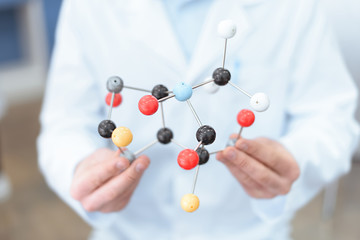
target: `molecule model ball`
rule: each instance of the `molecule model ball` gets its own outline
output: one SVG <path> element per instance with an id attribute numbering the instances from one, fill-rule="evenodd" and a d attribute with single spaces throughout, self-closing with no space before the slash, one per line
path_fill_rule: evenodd
<path id="1" fill-rule="evenodd" d="M 122 97 L 120 93 L 113 93 L 109 92 L 107 95 L 105 100 L 107 105 L 110 106 L 111 104 L 112 95 L 115 94 L 114 96 L 113 107 L 116 107 L 120 105 L 122 101 Z"/>
<path id="2" fill-rule="evenodd" d="M 236 33 L 237 28 L 235 23 L 231 20 L 223 20 L 218 24 L 217 31 L 219 36 L 226 39 L 232 38 Z"/>
<path id="3" fill-rule="evenodd" d="M 184 149 L 186 150 L 182 150 L 179 154 L 177 160 L 180 167 L 186 170 L 189 170 L 193 168 L 198 165 L 199 161 L 199 157 L 196 151 L 195 151 L 191 149 Z"/>
<path id="4" fill-rule="evenodd" d="M 202 165 L 208 162 L 210 155 L 208 151 L 206 149 L 202 148 L 198 148 L 196 151 L 199 157 L 199 165 Z"/>
<path id="5" fill-rule="evenodd" d="M 196 195 L 192 194 L 187 194 L 183 196 L 181 200 L 181 206 L 184 211 L 189 212 L 193 212 L 198 209 L 199 205 L 199 199 Z"/>
<path id="6" fill-rule="evenodd" d="M 168 87 L 167 89 L 164 85 L 158 84 L 160 85 L 156 85 L 152 90 L 152 95 L 159 100 L 160 99 L 168 96 L 169 95 L 168 91 Z"/>
<path id="7" fill-rule="evenodd" d="M 139 100 L 138 107 L 141 113 L 142 113 L 145 115 L 152 115 L 157 112 L 159 105 L 158 101 L 154 96 L 150 95 L 145 95 Z"/>
<path id="8" fill-rule="evenodd" d="M 177 83 L 173 90 L 175 97 L 178 101 L 185 101 L 191 98 L 193 90 L 192 89 L 191 85 L 187 84 L 183 82 Z"/>
<path id="9" fill-rule="evenodd" d="M 132 141 L 133 137 L 132 133 L 128 128 L 124 127 L 117 127 L 112 133 L 112 140 L 115 145 L 120 148 L 128 146 Z"/>
<path id="10" fill-rule="evenodd" d="M 106 138 L 111 138 L 113 132 L 116 128 L 116 126 L 114 122 L 110 120 L 102 120 L 98 126 L 98 133 L 99 133 L 101 137 Z"/>
<path id="11" fill-rule="evenodd" d="M 198 141 L 198 142 L 202 142 L 202 144 L 207 145 L 212 144 L 215 140 L 216 136 L 216 132 L 215 131 L 212 127 L 207 125 L 203 125 L 198 129 L 196 133 L 196 137 Z"/>
<path id="12" fill-rule="evenodd" d="M 212 77 L 213 77 L 215 84 L 220 85 L 218 86 L 223 86 L 227 84 L 230 80 L 231 79 L 231 75 L 229 71 L 227 69 L 221 68 L 217 68 L 213 73 Z"/>
<path id="13" fill-rule="evenodd" d="M 270 101 L 267 95 L 263 93 L 257 93 L 253 95 L 250 100 L 250 105 L 255 111 L 262 112 L 267 110 L 270 104 Z"/>
<path id="14" fill-rule="evenodd" d="M 220 88 L 219 84 L 218 86 L 214 81 L 209 83 L 208 83 L 204 85 L 204 87 L 205 91 L 211 94 L 213 94 L 217 92 Z M 207 82 L 214 79 L 212 78 L 208 77 L 210 78 L 205 79 L 204 83 L 205 82 Z"/>
<path id="15" fill-rule="evenodd" d="M 123 81 L 120 77 L 116 76 L 113 76 L 109 78 L 107 82 L 107 89 L 109 92 L 118 93 L 123 89 Z"/>
<path id="16" fill-rule="evenodd" d="M 161 128 L 157 133 L 157 138 L 159 142 L 163 144 L 166 144 L 170 143 L 173 137 L 173 135 L 172 131 L 168 128 Z"/>
<path id="17" fill-rule="evenodd" d="M 247 127 L 251 126 L 254 122 L 255 120 L 255 116 L 253 112 L 250 110 L 244 109 L 240 111 L 237 116 L 237 121 L 241 127 Z"/>

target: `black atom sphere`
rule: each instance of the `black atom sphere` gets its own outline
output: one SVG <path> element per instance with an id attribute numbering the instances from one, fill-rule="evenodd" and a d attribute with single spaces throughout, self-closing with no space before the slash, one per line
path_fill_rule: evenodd
<path id="1" fill-rule="evenodd" d="M 215 84 L 222 86 L 227 84 L 230 80 L 231 79 L 231 75 L 229 71 L 227 69 L 221 68 L 217 68 L 213 73 L 212 77 L 213 77 Z"/>
<path id="2" fill-rule="evenodd" d="M 98 126 L 98 133 L 99 133 L 101 137 L 106 138 L 111 138 L 112 134 L 112 133 L 116 127 L 116 126 L 114 122 L 110 120 L 102 120 Z"/>
<path id="3" fill-rule="evenodd" d="M 164 86 L 165 85 L 159 84 L 160 85 L 156 85 L 152 90 L 152 95 L 159 100 L 160 99 L 168 96 L 169 95 L 168 90 L 169 89 Z"/>
<path id="4" fill-rule="evenodd" d="M 211 127 L 207 125 L 204 125 L 199 128 L 196 133 L 196 137 L 198 141 L 198 142 L 202 142 L 202 144 L 207 145 L 211 144 L 215 141 L 216 135 L 216 134 L 215 130 Z"/>
<path id="5" fill-rule="evenodd" d="M 199 165 L 202 165 L 208 162 L 209 158 L 209 156 L 210 156 L 208 151 L 206 149 L 202 148 L 198 148 L 196 151 L 199 157 Z"/>
<path id="6" fill-rule="evenodd" d="M 173 136 L 173 135 L 172 131 L 168 128 L 161 128 L 157 133 L 157 138 L 159 142 L 163 144 L 167 144 L 172 140 Z"/>

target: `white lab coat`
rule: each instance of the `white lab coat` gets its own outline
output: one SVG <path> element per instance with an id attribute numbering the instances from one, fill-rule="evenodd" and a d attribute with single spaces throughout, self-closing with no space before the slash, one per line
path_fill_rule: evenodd
<path id="1" fill-rule="evenodd" d="M 356 89 L 343 63 L 324 17 L 319 11 L 315 0 L 293 1 L 278 0 L 256 1 L 216 0 L 211 7 L 191 61 L 187 63 L 164 11 L 161 0 L 144 0 L 122 1 L 69 0 L 64 2 L 57 34 L 57 41 L 52 63 L 41 117 L 42 129 L 38 142 L 40 167 L 50 187 L 81 216 L 98 231 L 100 238 L 105 239 L 102 234 L 107 233 L 110 239 L 287 239 L 289 232 L 288 224 L 294 212 L 307 202 L 327 183 L 349 171 L 351 154 L 355 146 L 359 131 L 353 116 L 357 94 Z M 250 198 L 235 179 L 224 166 L 213 158 L 201 168 L 195 193 L 200 197 L 200 208 L 192 214 L 186 213 L 180 208 L 179 201 L 183 195 L 190 192 L 194 171 L 185 171 L 177 165 L 176 158 L 181 148 L 175 145 L 157 145 L 145 152 L 152 160 L 129 204 L 123 211 L 109 214 L 87 213 L 78 202 L 71 198 L 69 190 L 74 170 L 79 162 L 98 148 L 113 145 L 110 141 L 102 139 L 97 132 L 98 123 L 106 117 L 106 106 L 104 101 L 107 91 L 105 86 L 108 76 L 117 75 L 123 78 L 125 85 L 150 89 L 157 84 L 164 84 L 171 90 L 179 80 L 194 84 L 202 81 L 221 65 L 224 41 L 216 35 L 217 22 L 228 17 L 238 23 L 238 34 L 228 41 L 228 49 L 225 67 L 232 72 L 232 81 L 250 93 L 266 92 L 271 100 L 271 107 L 265 113 L 256 113 L 256 121 L 252 127 L 244 129 L 243 136 L 247 138 L 263 136 L 279 140 L 295 157 L 301 167 L 301 177 L 297 180 L 289 194 L 269 200 L 258 200 Z M 210 151 L 223 149 L 229 135 L 239 130 L 236 120 L 236 113 L 244 108 L 249 108 L 249 98 L 229 86 L 224 86 L 214 95 L 209 94 L 201 88 L 195 90 L 191 101 L 203 123 L 213 126 L 217 132 L 216 143 L 206 148 Z M 112 118 L 118 126 L 128 126 L 132 131 L 135 137 L 128 149 L 134 151 L 155 140 L 157 130 L 161 128 L 161 117 L 159 113 L 149 117 L 141 115 L 137 108 L 138 101 L 144 93 L 123 89 L 123 104 L 113 111 Z M 166 125 L 173 130 L 175 140 L 190 148 L 196 147 L 195 133 L 198 126 L 186 104 L 172 99 L 164 102 Z"/>

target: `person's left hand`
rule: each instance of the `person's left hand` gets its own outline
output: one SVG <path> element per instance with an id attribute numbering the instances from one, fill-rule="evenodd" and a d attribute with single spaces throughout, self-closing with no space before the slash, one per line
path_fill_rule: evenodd
<path id="1" fill-rule="evenodd" d="M 279 195 L 284 195 L 289 192 L 294 181 L 299 177 L 300 171 L 299 167 L 294 158 L 279 142 L 266 138 L 259 138 L 252 140 L 241 138 L 236 142 L 235 147 L 228 147 L 216 155 L 217 159 L 226 165 L 232 174 L 243 187 L 246 192 L 251 196 L 255 198 L 272 198 Z"/>

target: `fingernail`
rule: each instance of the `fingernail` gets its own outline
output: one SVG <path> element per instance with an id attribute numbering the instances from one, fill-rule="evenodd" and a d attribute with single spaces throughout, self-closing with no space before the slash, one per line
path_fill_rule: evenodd
<path id="1" fill-rule="evenodd" d="M 230 150 L 226 153 L 226 157 L 231 160 L 233 160 L 235 157 L 235 151 L 231 150 Z"/>
<path id="2" fill-rule="evenodd" d="M 142 173 L 146 168 L 146 166 L 144 164 L 140 163 L 139 163 L 135 166 L 135 170 L 139 173 Z"/>
<path id="3" fill-rule="evenodd" d="M 116 163 L 116 168 L 120 169 L 118 170 L 123 170 L 127 167 L 126 163 L 122 162 L 124 161 L 120 161 Z"/>

